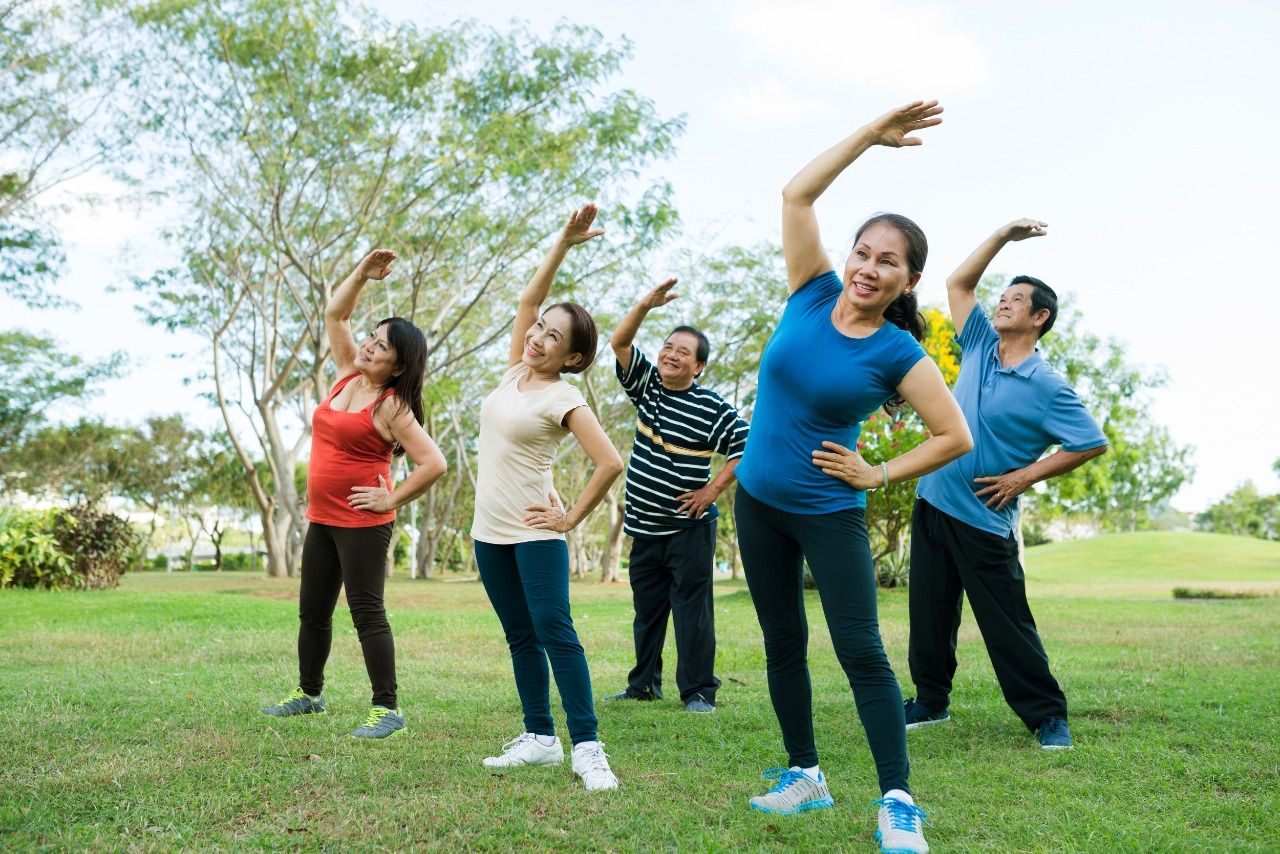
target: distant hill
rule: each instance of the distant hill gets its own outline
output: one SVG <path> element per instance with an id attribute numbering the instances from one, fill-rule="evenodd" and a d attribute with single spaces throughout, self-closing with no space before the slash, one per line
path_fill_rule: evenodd
<path id="1" fill-rule="evenodd" d="M 1116 594 L 1170 597 L 1174 586 L 1208 587 L 1226 590 L 1266 590 L 1280 593 L 1280 543 L 1230 535 L 1184 532 L 1148 532 L 1108 535 L 1029 548 L 1026 556 L 1028 587 L 1031 595 L 1087 596 Z"/>

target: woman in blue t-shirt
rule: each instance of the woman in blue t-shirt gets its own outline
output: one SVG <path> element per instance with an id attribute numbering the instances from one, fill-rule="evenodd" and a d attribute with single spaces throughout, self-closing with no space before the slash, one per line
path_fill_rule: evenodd
<path id="1" fill-rule="evenodd" d="M 878 838 L 887 849 L 927 851 L 909 786 L 902 696 L 881 643 L 876 610 L 876 585 L 864 516 L 867 490 L 918 477 L 969 451 L 972 444 L 967 426 L 938 369 L 918 343 L 924 332 L 914 293 L 928 252 L 924 234 L 913 221 L 895 214 L 877 214 L 861 226 L 839 277 L 823 247 L 813 205 L 835 178 L 872 145 L 909 146 L 922 142 L 906 134 L 941 123 L 937 101 L 913 103 L 885 114 L 813 160 L 783 190 L 783 246 L 791 295 L 761 360 L 757 400 L 744 456 L 737 470 L 736 524 L 745 572 L 764 636 L 770 692 L 791 767 L 765 773 L 777 783 L 766 795 L 750 799 L 753 809 L 788 814 L 833 806 L 818 760 L 813 731 L 802 566 L 807 562 L 817 585 L 836 654 L 848 677 L 877 768 L 882 795 Z M 851 453 L 866 417 L 895 396 L 911 404 L 929 429 L 930 439 L 907 453 L 875 468 Z"/>

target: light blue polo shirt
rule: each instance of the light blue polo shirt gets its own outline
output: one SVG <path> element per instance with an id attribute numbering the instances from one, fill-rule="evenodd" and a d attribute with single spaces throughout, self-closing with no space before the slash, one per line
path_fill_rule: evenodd
<path id="1" fill-rule="evenodd" d="M 909 333 L 888 321 L 864 339 L 845 336 L 832 324 L 831 315 L 843 287 L 833 270 L 816 277 L 791 294 L 778 325 L 765 348 L 760 367 L 756 401 L 744 454 L 734 474 L 752 497 L 772 507 L 796 514 L 823 514 L 866 507 L 866 493 L 826 473 L 812 462 L 812 451 L 821 450 L 824 439 L 854 449 L 865 418 L 894 396 L 905 374 L 927 354 Z"/>
<path id="2" fill-rule="evenodd" d="M 962 353 L 961 369 L 953 391 L 974 439 L 974 450 L 919 480 L 918 495 L 932 506 L 969 525 L 1005 538 L 1011 535 L 1017 520 L 1019 503 L 1015 498 L 1001 512 L 990 508 L 975 493 L 986 485 L 974 483 L 976 477 L 997 476 L 1035 463 L 1051 445 L 1060 445 L 1067 451 L 1083 451 L 1107 444 L 1105 436 L 1072 387 L 1044 361 L 1038 350 L 1016 366 L 1005 368 L 1000 365 L 998 352 L 999 336 L 981 307 L 975 306 L 958 338 Z"/>

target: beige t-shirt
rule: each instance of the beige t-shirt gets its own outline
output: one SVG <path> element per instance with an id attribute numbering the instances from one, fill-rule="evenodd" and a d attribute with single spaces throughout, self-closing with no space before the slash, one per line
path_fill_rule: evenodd
<path id="1" fill-rule="evenodd" d="M 562 425 L 565 414 L 587 403 L 576 387 L 562 380 L 545 387 L 520 391 L 518 386 L 529 370 L 521 362 L 509 368 L 498 387 L 484 399 L 481 410 L 475 509 L 471 536 L 478 541 L 499 545 L 540 540 L 565 539 L 561 533 L 527 527 L 522 521 L 530 504 L 548 504 L 548 492 L 554 493 L 551 466 L 556 449 L 570 431 Z"/>

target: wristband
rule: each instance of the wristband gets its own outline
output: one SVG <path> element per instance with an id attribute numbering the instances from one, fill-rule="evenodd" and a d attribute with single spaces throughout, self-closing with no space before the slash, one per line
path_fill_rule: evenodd
<path id="1" fill-rule="evenodd" d="M 881 468 L 883 475 L 883 485 L 882 489 L 886 491 L 889 486 L 889 474 L 887 461 L 881 462 Z"/>

